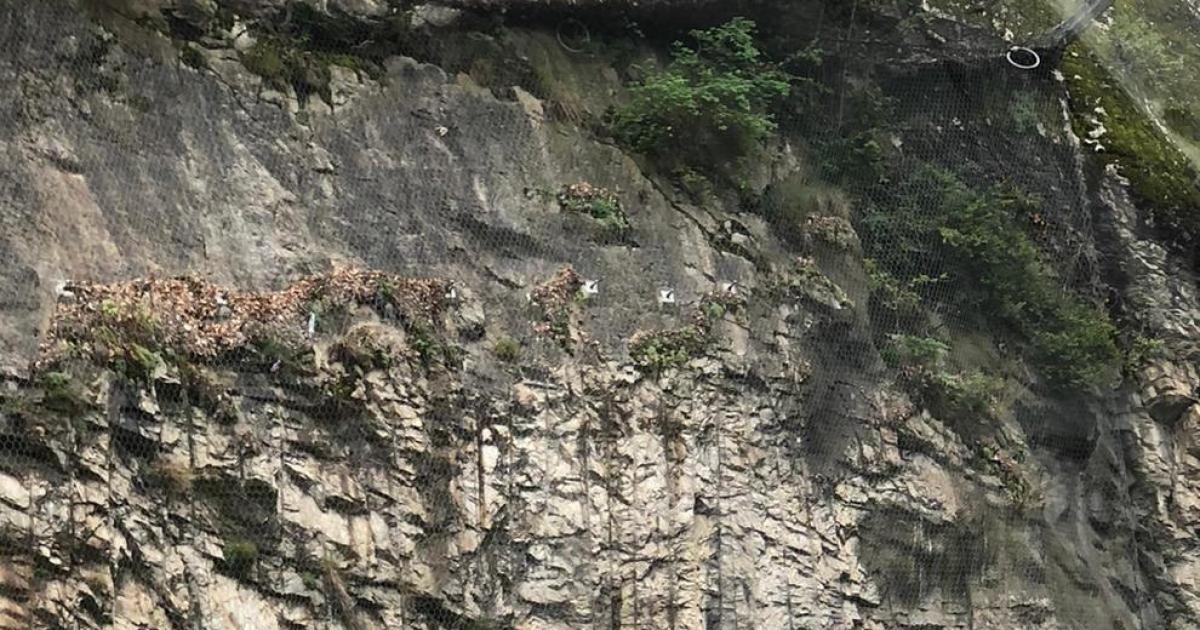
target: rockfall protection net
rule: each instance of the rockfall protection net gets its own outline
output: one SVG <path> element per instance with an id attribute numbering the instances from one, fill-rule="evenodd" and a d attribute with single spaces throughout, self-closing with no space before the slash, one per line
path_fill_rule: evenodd
<path id="1" fill-rule="evenodd" d="M 745 164 L 705 164 L 702 156 L 634 160 L 603 128 L 622 86 L 654 72 L 634 65 L 687 32 L 583 17 L 517 20 L 403 8 L 370 20 L 299 3 L 174 2 L 162 13 L 133 2 L 0 2 L 0 210 L 5 352 L 33 360 L 0 394 L 0 628 L 180 627 L 201 628 L 820 628 L 963 627 L 1039 627 L 1146 622 L 1152 594 L 1142 582 L 1118 594 L 1093 572 L 1136 549 L 1067 557 L 1095 531 L 1079 487 L 1053 480 L 1083 475 L 1105 430 L 1106 396 L 1120 368 L 1109 320 L 1122 314 L 1104 283 L 1095 206 L 1095 164 L 1109 110 L 1149 101 L 1149 116 L 1195 120 L 1185 81 L 1153 75 L 1177 51 L 1195 10 L 1159 15 L 1115 6 L 1075 42 L 1097 5 L 998 7 L 995 2 L 823 3 L 759 28 L 768 54 L 796 77 L 791 96 L 771 109 L 778 128 Z M 727 149 L 677 130 L 680 153 Z M 1103 527 L 1130 528 L 1129 505 L 1105 496 L 1116 516 Z M 1089 603 L 1069 608 L 1054 597 L 1064 590 Z"/>

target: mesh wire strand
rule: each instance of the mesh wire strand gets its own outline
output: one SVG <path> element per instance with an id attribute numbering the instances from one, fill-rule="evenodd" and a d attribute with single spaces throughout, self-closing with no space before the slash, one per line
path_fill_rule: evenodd
<path id="1" fill-rule="evenodd" d="M 442 365 L 457 362 L 434 332 L 412 327 L 398 333 L 409 348 L 422 344 L 404 366 L 344 367 L 344 383 L 284 355 L 253 367 L 230 359 L 202 366 L 212 392 L 196 392 L 169 375 L 150 385 L 100 378 L 101 405 L 50 414 L 48 425 L 15 403 L 2 414 L 0 441 L 0 555 L 22 613 L 3 627 L 112 627 L 132 617 L 177 627 L 245 627 L 264 601 L 296 627 L 508 627 L 476 625 L 472 611 L 504 608 L 515 585 L 556 569 L 582 578 L 566 584 L 570 627 L 634 628 L 683 615 L 679 592 L 648 587 L 656 571 L 703 582 L 702 620 L 709 628 L 763 628 L 780 619 L 758 610 L 755 562 L 766 544 L 747 532 L 746 509 L 772 489 L 746 487 L 740 468 L 746 449 L 770 445 L 782 478 L 805 490 L 806 522 L 835 554 L 836 493 L 862 490 L 842 483 L 847 475 L 881 473 L 811 464 L 840 461 L 876 443 L 864 434 L 882 430 L 874 393 L 895 390 L 903 374 L 878 359 L 887 335 L 962 336 L 986 331 L 986 312 L 961 312 L 960 288 L 935 282 L 923 295 L 933 317 L 917 326 L 868 318 L 868 303 L 842 322 L 796 333 L 814 371 L 772 422 L 754 430 L 735 410 L 739 392 L 699 379 L 682 393 L 654 385 L 660 411 L 638 422 L 694 422 L 679 435 L 685 455 L 658 462 L 625 462 L 615 449 L 642 431 L 627 425 L 636 394 L 603 392 L 605 385 L 568 383 L 573 374 L 527 366 L 474 382 Z M 106 140 L 167 185 L 135 207 L 106 207 L 112 231 L 161 259 L 158 268 L 130 262 L 114 247 L 86 281 L 130 281 L 139 276 L 217 272 L 187 244 L 189 224 L 159 213 L 200 213 L 247 198 L 253 174 L 287 180 L 288 168 L 244 153 L 221 157 L 230 172 L 195 178 L 217 189 L 175 189 L 177 151 L 209 134 L 274 133 L 295 144 L 381 135 L 388 121 L 312 98 L 299 110 L 266 87 L 253 94 L 222 80 L 219 73 L 145 58 L 101 26 L 83 26 L 75 5 L 56 0 L 34 10 L 0 3 L 0 77 L 22 95 L 0 111 L 0 144 L 37 141 L 21 133 L 63 116 L 67 136 L 110 125 Z M 505 164 L 505 172 L 480 172 L 456 159 L 417 165 L 415 180 L 363 189 L 355 203 L 382 209 L 352 221 L 315 196 L 347 194 L 335 183 L 303 200 L 283 188 L 257 191 L 279 215 L 228 213 L 226 230 L 270 232 L 294 205 L 315 204 L 290 251 L 219 252 L 222 261 L 272 260 L 270 270 L 235 269 L 219 274 L 262 292 L 279 291 L 311 269 L 303 251 L 324 242 L 357 256 L 356 264 L 412 277 L 450 277 L 474 298 L 507 293 L 529 313 L 528 287 L 470 270 L 478 247 L 511 262 L 517 276 L 541 283 L 552 266 L 589 265 L 514 228 L 471 216 L 503 213 L 509 189 L 533 178 L 538 151 L 573 159 L 553 132 L 530 147 L 509 147 L 508 138 L 527 136 L 525 112 L 479 106 L 455 119 L 453 107 L 476 107 L 450 90 L 415 110 L 448 153 L 463 126 L 483 128 L 478 164 Z M 1002 50 L 994 63 L 964 69 L 952 62 L 931 63 L 879 82 L 891 102 L 891 174 L 936 165 L 979 192 L 1010 183 L 1041 195 L 1034 239 L 1060 290 L 1100 300 L 1094 219 L 1061 79 L 1004 64 Z M 860 524 L 881 542 L 879 572 L 916 576 L 913 582 L 880 591 L 875 605 L 910 606 L 937 593 L 950 600 L 978 579 L 1042 581 L 1044 569 L 994 561 L 999 543 L 980 522 L 932 523 L 887 503 Z M 636 291 L 644 313 L 615 303 L 606 316 L 680 325 L 701 296 L 681 296 L 680 305 L 659 305 L 655 295 L 681 276 L 633 251 L 670 252 L 640 235 L 632 215 L 636 245 L 595 245 L 645 268 L 598 279 L 603 291 Z M 861 210 L 886 210 L 897 198 L 879 186 L 843 187 L 853 226 L 879 268 L 935 278 L 957 271 L 939 248 L 916 260 L 896 244 L 870 241 Z M 35 20 L 64 24 L 56 70 L 101 96 L 80 96 L 71 112 L 55 111 L 31 86 L 53 44 L 34 40 Z M 689 513 L 712 530 L 704 558 L 690 558 L 683 542 L 651 561 L 632 553 L 658 528 L 676 527 L 683 492 L 697 503 Z M 822 36 L 839 40 L 835 57 L 870 59 L 876 26 L 857 8 L 849 25 L 824 18 Z M 89 148 L 62 168 L 96 188 L 99 204 L 122 196 L 112 188 L 126 170 Z M 557 537 L 533 534 L 564 507 L 547 504 L 546 488 L 576 486 L 587 528 Z M 604 327 L 594 333 L 603 353 L 570 359 L 581 372 L 598 371 L 628 343 L 623 327 Z M 828 595 L 789 580 L 782 608 L 789 625 Z M 545 403 L 488 402 L 482 384 L 494 378 L 547 398 Z M 937 185 L 909 183 L 915 221 L 937 221 Z M 647 466 L 667 468 L 670 503 L 637 491 Z M 231 117 L 195 131 L 172 111 L 192 105 Z M 789 258 L 814 256 L 822 273 L 836 277 L 839 253 L 782 245 Z M 327 362 L 336 333 L 309 332 L 302 317 L 289 333 L 321 341 L 315 361 Z M 145 95 L 135 79 L 120 96 L 105 77 L 128 74 L 154 81 L 160 93 Z M 815 147 L 853 130 L 848 121 L 793 140 Z M 431 594 L 429 585 L 451 573 L 477 591 Z M 581 468 L 560 475 L 544 460 L 560 449 Z M 1057 532 L 1045 526 L 1025 542 L 1043 553 Z M 977 470 L 946 466 L 954 483 L 977 484 Z M 525 607 L 526 621 L 557 614 L 555 604 Z M 377 603 L 398 592 L 404 604 L 388 618 Z M 399 144 L 376 160 L 400 166 L 408 158 Z M 137 236 L 130 229 L 135 222 L 163 225 L 158 236 Z M 680 201 L 688 210 L 741 220 L 737 214 Z M 558 220 L 531 201 L 527 223 Z M 529 340 L 521 352 L 552 352 L 554 341 Z M 48 456 L 39 431 L 70 447 Z M 477 207 L 467 208 L 451 188 L 474 190 Z M 844 72 L 825 79 L 834 92 L 849 89 Z M 570 553 L 578 565 L 556 568 L 547 558 Z M 216 420 L 227 403 L 241 420 Z M 761 444 L 747 445 L 751 430 L 767 432 Z M 992 511 L 990 516 L 1022 523 L 1023 516 Z M 23 401 L 14 380 L 4 400 Z M 767 299 L 767 291 L 749 290 L 749 303 Z M 135 131 L 109 121 L 131 115 Z M 90 588 L 64 597 L 70 581 Z M 586 178 L 602 186 L 608 167 Z M 609 265 L 578 269 L 586 279 Z M 170 72 L 146 68 L 164 62 L 178 65 Z M 997 110 L 1024 120 L 992 120 Z M 704 408 L 696 397 L 729 405 Z M 106 250 L 82 246 L 85 258 Z M 465 544 L 483 550 L 456 556 Z M 321 313 L 318 328 L 338 316 Z M 404 513 L 414 503 L 426 513 Z"/>

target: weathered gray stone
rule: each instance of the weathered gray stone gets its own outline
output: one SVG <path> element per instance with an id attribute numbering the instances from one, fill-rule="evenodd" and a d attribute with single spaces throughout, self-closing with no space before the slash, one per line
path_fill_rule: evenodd
<path id="1" fill-rule="evenodd" d="M 172 402 L 167 380 L 133 392 L 111 379 L 93 393 L 102 404 L 73 421 L 0 438 L 44 459 L 0 462 L 0 627 L 28 627 L 33 617 L 67 627 L 441 627 L 493 621 L 518 627 L 1007 628 L 1189 627 L 1200 614 L 1193 535 L 1200 522 L 1200 409 L 1193 403 L 1198 377 L 1185 352 L 1200 330 L 1196 278 L 1170 251 L 1139 234 L 1135 206 L 1106 178 L 1102 214 L 1113 235 L 1113 261 L 1129 279 L 1124 298 L 1149 330 L 1170 342 L 1170 354 L 1115 397 L 1079 405 L 1019 391 L 1033 418 L 1083 447 L 1063 456 L 1033 423 L 1006 413 L 991 429 L 1004 452 L 984 453 L 966 429 L 976 418 L 935 419 L 895 390 L 874 351 L 861 246 L 844 199 L 823 207 L 801 239 L 807 259 L 800 262 L 762 219 L 710 199 L 702 208 L 642 171 L 636 160 L 569 122 L 605 111 L 622 81 L 605 59 L 573 55 L 545 31 L 482 35 L 501 64 L 534 64 L 543 86 L 482 86 L 463 69 L 393 56 L 382 84 L 335 66 L 327 104 L 266 88 L 235 61 L 251 40 L 208 51 L 209 71 L 143 59 L 63 3 L 0 6 L 0 104 L 0 357 L 12 371 L 24 368 L 67 280 L 201 273 L 236 287 L 262 290 L 345 262 L 453 281 L 458 288 L 446 342 L 466 353 L 461 371 L 440 372 L 406 361 L 363 369 L 330 357 L 337 333 L 317 333 L 313 375 L 289 381 L 231 364 L 208 367 L 237 414 L 220 422 L 197 400 Z M 627 344 L 634 332 L 684 326 L 688 304 L 732 281 L 749 298 L 745 313 L 723 317 L 711 346 L 661 375 L 630 365 Z M 574 357 L 532 332 L 527 293 L 568 264 L 602 288 L 573 312 Z M 595 238 L 585 217 L 570 216 L 546 198 L 581 180 L 619 192 L 638 246 Z M 400 356 L 414 344 L 412 332 L 357 312 L 352 327 Z M 417 11 L 422 27 L 453 28 L 464 16 L 444 6 L 494 9 L 502 3 L 449 0 Z M 368 23 L 388 11 L 390 3 L 346 0 L 309 4 Z M 756 190 L 800 167 L 797 155 L 783 148 L 751 182 Z M 1008 451 L 1027 454 L 1019 468 L 1037 495 L 1016 506 Z M 521 341 L 518 365 L 499 365 L 491 344 L 501 335 Z M 214 15 L 214 3 L 193 0 L 169 4 L 193 23 Z M 166 3 L 112 2 L 129 18 L 156 14 Z M 1065 144 L 1033 156 L 1057 167 L 1078 157 Z M 285 2 L 245 0 L 247 14 L 274 16 Z M 908 131 L 896 144 L 916 153 L 933 140 Z M 664 286 L 681 296 L 674 308 L 655 301 Z M 253 544 L 253 558 L 236 567 L 237 545 Z M 642 1 L 643 10 L 696 3 Z M 328 392 L 338 378 L 354 378 L 351 388 Z M 570 9 L 628 6 L 599 0 Z M 115 81 L 97 90 L 95 73 Z"/>

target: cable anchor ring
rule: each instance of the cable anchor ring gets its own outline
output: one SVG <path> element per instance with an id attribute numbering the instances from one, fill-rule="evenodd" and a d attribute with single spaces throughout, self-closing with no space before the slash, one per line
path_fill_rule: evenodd
<path id="1" fill-rule="evenodd" d="M 1012 46 L 1006 54 L 1006 59 L 1011 65 L 1019 69 L 1026 70 L 1030 70 L 1038 68 L 1041 63 L 1041 57 L 1037 52 L 1030 48 L 1022 46 Z M 1025 58 L 1018 61 L 1018 56 Z"/>

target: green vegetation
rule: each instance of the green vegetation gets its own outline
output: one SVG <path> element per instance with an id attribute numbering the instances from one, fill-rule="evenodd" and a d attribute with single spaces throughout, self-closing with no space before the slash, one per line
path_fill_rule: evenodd
<path id="1" fill-rule="evenodd" d="M 953 291 L 942 291 L 947 301 L 966 312 L 990 314 L 992 320 L 1005 324 L 1028 341 L 1029 356 L 1053 385 L 1073 387 L 1097 385 L 1114 372 L 1120 358 L 1115 342 L 1116 330 L 1101 311 L 1077 297 L 1065 292 L 1023 227 L 1037 211 L 1037 200 L 1001 186 L 984 192 L 975 191 L 950 172 L 925 165 L 890 190 L 885 202 L 869 207 L 860 224 L 868 254 L 888 263 L 887 269 L 875 271 L 888 290 L 908 299 L 901 291 L 913 290 L 927 300 L 939 297 L 921 289 L 930 285 L 924 270 L 932 259 L 948 270 L 944 282 Z"/>
<path id="2" fill-rule="evenodd" d="M 705 301 L 701 305 L 702 313 L 707 320 L 714 322 L 723 318 L 728 313 L 728 306 L 723 302 L 716 300 Z"/>
<path id="3" fill-rule="evenodd" d="M 303 102 L 312 94 L 318 95 L 327 103 L 332 103 L 332 94 L 330 90 L 331 75 L 327 64 L 313 55 L 280 39 L 265 38 L 241 55 L 242 63 L 246 69 L 262 78 L 266 86 L 282 91 L 292 88 Z"/>
<path id="4" fill-rule="evenodd" d="M 867 257 L 865 264 L 869 282 L 871 315 L 876 324 L 876 329 L 884 332 L 893 330 L 906 329 L 912 330 L 919 329 L 928 316 L 924 309 L 922 293 L 946 278 L 945 273 L 937 278 L 932 278 L 926 274 L 919 274 L 902 282 L 898 280 L 873 259 Z"/>
<path id="5" fill-rule="evenodd" d="M 847 243 L 845 231 L 850 229 L 850 225 L 838 226 L 828 224 L 830 219 L 849 216 L 851 205 L 844 192 L 825 184 L 813 181 L 810 177 L 795 176 L 770 186 L 764 193 L 758 204 L 757 210 L 772 226 L 774 230 L 781 238 L 794 244 L 802 244 L 806 236 L 814 236 L 834 242 Z M 812 225 L 816 218 L 828 223 L 822 226 Z M 821 234 L 822 228 L 827 233 Z"/>
<path id="6" fill-rule="evenodd" d="M 83 387 L 66 371 L 51 371 L 40 375 L 39 379 L 43 394 L 42 403 L 46 408 L 63 413 L 74 414 L 89 406 Z"/>
<path id="7" fill-rule="evenodd" d="M 881 356 L 887 364 L 899 371 L 901 385 L 925 408 L 935 417 L 949 422 L 994 416 L 1002 384 L 998 379 L 977 372 L 957 373 L 947 370 L 946 359 L 950 346 L 938 339 L 908 335 L 892 335 L 881 351 Z"/>
<path id="8" fill-rule="evenodd" d="M 337 333 L 330 355 L 353 371 L 387 370 L 410 350 L 428 367 L 437 364 L 448 368 L 457 360 L 456 348 L 444 342 L 436 315 L 442 307 L 448 289 L 440 281 L 403 279 L 378 272 L 344 270 L 331 275 L 306 278 L 279 292 L 238 294 L 190 277 L 162 281 L 141 280 L 128 284 L 80 288 L 94 294 L 58 311 L 53 340 L 36 365 L 38 372 L 63 371 L 77 359 L 115 372 L 135 383 L 169 380 L 194 403 L 224 421 L 236 420 L 237 414 L 221 386 L 213 382 L 203 367 L 217 364 L 273 374 L 276 378 L 316 376 L 315 342 L 304 332 L 315 313 L 317 331 Z M 384 335 L 367 325 L 349 328 L 356 308 L 371 306 L 379 316 L 404 327 L 408 337 Z M 149 315 L 151 303 L 157 305 L 158 318 Z"/>
<path id="9" fill-rule="evenodd" d="M 244 67 L 251 72 L 269 81 L 284 78 L 289 69 L 285 61 L 287 54 L 286 50 L 276 43 L 267 41 L 258 43 L 252 48 L 245 52 L 241 57 Z M 278 87 L 287 87 L 287 83 L 280 83 Z"/>
<path id="10" fill-rule="evenodd" d="M 603 226 L 621 230 L 627 229 L 631 226 L 617 195 L 603 188 L 598 187 L 585 182 L 581 182 L 563 188 L 557 197 L 560 208 L 565 211 L 581 213 L 590 216 Z"/>
<path id="11" fill-rule="evenodd" d="M 720 291 L 708 293 L 702 296 L 695 312 L 692 317 L 694 323 L 710 333 L 713 326 L 728 314 L 739 314 L 745 306 L 745 301 L 737 293 Z"/>
<path id="12" fill-rule="evenodd" d="M 126 374 L 138 380 L 145 382 L 151 380 L 156 372 L 165 367 L 166 363 L 160 354 L 135 342 L 130 344 L 127 355 L 127 359 L 124 365 Z"/>
<path id="13" fill-rule="evenodd" d="M 854 303 L 841 287 L 835 283 L 819 269 L 812 258 L 800 257 L 792 268 L 781 272 L 772 280 L 770 291 L 778 298 L 801 299 L 834 311 L 840 311 L 854 307 Z"/>
<path id="14" fill-rule="evenodd" d="M 187 66 L 197 70 L 204 70 L 209 68 L 207 58 L 204 53 L 194 46 L 185 44 L 180 47 L 180 62 Z"/>
<path id="15" fill-rule="evenodd" d="M 1182 242 L 1193 242 L 1200 237 L 1200 177 L 1194 164 L 1171 141 L 1129 95 L 1123 86 L 1090 54 L 1076 50 L 1064 58 L 1063 71 L 1069 82 L 1072 103 L 1073 123 L 1077 134 L 1084 138 L 1101 124 L 1105 132 L 1097 138 L 1104 148 L 1098 157 L 1117 166 L 1120 173 L 1129 180 L 1133 194 L 1148 211 L 1162 234 Z M 1186 119 L 1187 111 L 1179 110 L 1174 117 L 1178 121 Z"/>
<path id="16" fill-rule="evenodd" d="M 939 372 L 931 375 L 925 394 L 926 398 L 925 403 L 935 417 L 955 419 L 986 418 L 996 415 L 999 395 L 1004 384 L 997 378 L 978 372 L 955 374 Z"/>
<path id="17" fill-rule="evenodd" d="M 1011 299 L 1019 299 L 1024 296 L 1039 300 L 1030 313 L 1015 322 L 1032 336 L 1034 361 L 1051 382 L 1064 386 L 1079 387 L 1102 384 L 1114 375 L 1120 358 L 1115 342 L 1117 330 L 1099 309 L 1078 300 L 1067 297 L 1060 303 L 1053 302 L 1054 296 L 1063 297 L 1061 293 L 1056 294 L 1047 287 L 1039 287 L 1030 291 L 1014 292 Z M 1014 305 L 1006 310 L 1013 311 L 1026 305 Z"/>
<path id="18" fill-rule="evenodd" d="M 940 370 L 944 360 L 949 350 L 949 346 L 942 341 L 932 338 L 897 334 L 890 337 L 889 342 L 881 351 L 881 357 L 889 366 L 895 369 L 915 371 L 929 371 Z"/>
<path id="19" fill-rule="evenodd" d="M 29 398 L 18 393 L 8 392 L 0 392 L 0 416 L 7 418 L 21 418 L 28 417 L 33 410 L 33 402 Z"/>
<path id="20" fill-rule="evenodd" d="M 399 295 L 395 286 L 386 278 L 380 280 L 377 284 L 375 294 L 373 297 L 373 305 L 378 311 L 390 305 L 395 305 L 399 303 Z"/>
<path id="21" fill-rule="evenodd" d="M 1135 373 L 1149 362 L 1164 356 L 1166 345 L 1161 339 L 1149 338 L 1139 334 L 1134 336 L 1127 344 L 1123 369 L 1130 374 Z"/>
<path id="22" fill-rule="evenodd" d="M 159 322 L 144 305 L 123 309 L 110 301 L 104 301 L 99 306 L 96 320 L 92 327 L 83 332 L 87 335 L 92 356 L 99 364 L 106 365 L 129 380 L 135 382 L 148 382 L 167 368 L 174 356 L 165 343 L 165 334 Z M 83 350 L 79 345 L 68 344 L 73 353 Z"/>
<path id="23" fill-rule="evenodd" d="M 316 574 L 310 571 L 306 571 L 300 574 L 302 582 L 307 590 L 318 592 L 322 590 L 322 581 Z"/>
<path id="24" fill-rule="evenodd" d="M 223 549 L 223 557 L 225 565 L 234 575 L 246 576 L 256 563 L 259 555 L 259 548 L 254 542 L 242 539 L 227 540 Z"/>
<path id="25" fill-rule="evenodd" d="M 503 337 L 496 340 L 492 348 L 492 351 L 496 358 L 507 363 L 514 363 L 520 358 L 521 346 L 517 341 L 509 337 Z"/>
<path id="26" fill-rule="evenodd" d="M 678 329 L 636 334 L 630 342 L 630 356 L 638 367 L 655 372 L 661 372 L 667 369 L 682 367 L 702 352 L 708 342 L 708 335 L 699 325 L 688 325 Z"/>
<path id="27" fill-rule="evenodd" d="M 643 331 L 634 335 L 629 344 L 630 356 L 639 369 L 656 373 L 669 369 L 682 367 L 703 353 L 713 341 L 714 326 L 728 314 L 740 312 L 745 302 L 734 293 L 716 292 L 704 295 L 690 316 L 687 324 L 671 330 Z"/>
<path id="28" fill-rule="evenodd" d="M 707 176 L 695 168 L 688 166 L 682 166 L 674 169 L 672 174 L 681 189 L 694 199 L 700 200 L 708 198 L 715 194 L 715 188 L 712 180 Z"/>
<path id="29" fill-rule="evenodd" d="M 821 107 L 813 108 L 813 114 L 799 123 L 814 140 L 814 156 L 821 179 L 858 193 L 869 187 L 887 183 L 889 172 L 889 135 L 886 131 L 895 118 L 896 100 L 888 96 L 875 84 L 848 87 L 834 98 L 825 99 Z M 827 133 L 830 127 L 836 128 L 838 133 Z"/>
<path id="30" fill-rule="evenodd" d="M 47 411 L 69 418 L 74 418 L 94 406 L 94 402 L 90 400 L 88 388 L 82 380 L 85 372 L 78 369 L 85 366 L 71 365 L 58 365 L 51 369 L 36 371 L 31 376 L 30 386 L 0 392 L 0 414 L 17 418 L 34 418 L 47 419 Z"/>
<path id="31" fill-rule="evenodd" d="M 324 375 L 321 386 L 323 415 L 332 418 L 359 418 L 366 412 L 366 401 L 364 395 L 364 389 L 368 387 L 365 381 L 357 374 L 342 371 Z"/>
<path id="32" fill-rule="evenodd" d="M 857 242 L 857 236 L 849 220 L 838 216 L 810 216 L 805 223 L 805 231 L 808 236 L 816 241 L 839 250 L 852 250 Z"/>
<path id="33" fill-rule="evenodd" d="M 690 32 L 694 45 L 676 42 L 671 50 L 671 61 L 664 70 L 650 72 L 647 77 L 631 86 L 629 102 L 612 113 L 610 123 L 614 134 L 628 146 L 675 165 L 697 165 L 696 161 L 717 156 L 741 155 L 777 129 L 770 109 L 772 105 L 790 93 L 793 78 L 765 59 L 755 42 L 755 23 L 749 19 L 735 18 L 722 26 Z"/>
<path id="34" fill-rule="evenodd" d="M 1040 123 L 1040 117 L 1034 95 L 1029 92 L 1020 92 L 1013 96 L 1009 109 L 1010 114 L 1014 128 L 1020 132 L 1028 134 L 1036 132 Z"/>
<path id="35" fill-rule="evenodd" d="M 256 331 L 251 337 L 248 350 L 260 368 L 282 375 L 291 374 L 301 374 L 308 371 L 305 359 L 311 349 L 298 335 L 289 335 L 280 330 L 264 328 Z"/>
<path id="36" fill-rule="evenodd" d="M 458 361 L 458 349 L 448 343 L 444 343 L 432 328 L 421 324 L 411 324 L 406 331 L 408 335 L 407 342 L 410 348 L 415 352 L 422 367 L 427 370 L 448 369 L 456 365 Z"/>
<path id="37" fill-rule="evenodd" d="M 885 177 L 885 153 L 876 128 L 864 131 L 837 134 L 831 139 L 823 139 L 819 144 L 820 165 L 823 176 L 832 182 L 845 182 L 849 181 L 874 183 L 882 181 Z"/>
<path id="38" fill-rule="evenodd" d="M 312 49 L 306 39 L 293 39 L 264 35 L 254 46 L 241 55 L 242 64 L 247 70 L 263 79 L 265 85 L 284 92 L 289 88 L 293 89 L 301 102 L 306 102 L 311 95 L 316 95 L 328 104 L 332 104 L 331 82 L 332 78 L 331 67 L 338 66 L 352 70 L 361 75 L 366 75 L 378 80 L 383 77 L 383 68 L 373 61 L 353 55 Z"/>

